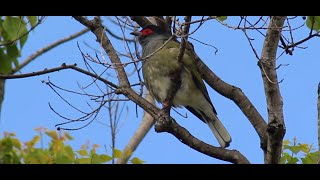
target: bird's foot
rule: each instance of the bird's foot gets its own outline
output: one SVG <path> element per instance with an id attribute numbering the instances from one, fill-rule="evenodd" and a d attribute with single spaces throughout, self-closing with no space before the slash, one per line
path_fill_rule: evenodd
<path id="1" fill-rule="evenodd" d="M 172 121 L 172 118 L 166 113 L 164 109 L 163 110 L 162 109 L 158 115 L 159 119 L 156 121 L 155 126 L 155 131 L 159 133 L 160 132 L 164 132 L 169 128 Z"/>

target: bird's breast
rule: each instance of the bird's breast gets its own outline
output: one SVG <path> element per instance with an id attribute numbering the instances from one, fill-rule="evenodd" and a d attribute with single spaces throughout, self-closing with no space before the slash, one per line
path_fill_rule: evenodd
<path id="1" fill-rule="evenodd" d="M 156 61 L 152 62 L 150 61 L 146 61 L 143 65 L 143 74 L 145 83 L 147 88 L 152 96 L 159 102 L 163 102 L 166 98 L 172 84 L 172 82 L 169 75 L 170 71 L 160 63 Z"/>

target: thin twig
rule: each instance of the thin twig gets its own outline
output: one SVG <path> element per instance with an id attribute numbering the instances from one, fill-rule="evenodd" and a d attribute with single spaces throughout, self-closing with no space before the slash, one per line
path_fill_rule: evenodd
<path id="1" fill-rule="evenodd" d="M 38 50 L 34 53 L 31 55 L 26 59 L 16 68 L 12 70 L 11 74 L 14 74 L 19 71 L 35 59 L 41 55 L 64 43 L 76 38 L 84 34 L 90 30 L 87 28 L 86 28 L 82 30 L 69 36 L 59 40 L 45 47 Z"/>

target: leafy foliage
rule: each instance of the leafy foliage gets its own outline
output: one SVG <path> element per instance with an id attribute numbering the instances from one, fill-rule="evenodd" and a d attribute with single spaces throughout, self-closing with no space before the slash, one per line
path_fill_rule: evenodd
<path id="1" fill-rule="evenodd" d="M 81 150 L 74 151 L 71 146 L 65 142 L 73 140 L 72 136 L 66 132 L 57 131 L 53 130 L 48 130 L 45 128 L 36 128 L 35 130 L 40 134 L 35 136 L 29 141 L 23 143 L 18 139 L 14 133 L 4 133 L 4 137 L 0 140 L 0 164 L 99 164 L 111 162 L 114 159 L 120 157 L 122 152 L 117 149 L 113 149 L 113 157 L 105 154 L 97 154 L 96 149 L 100 147 L 96 143 L 91 146 L 86 144 L 81 146 Z M 42 147 L 36 147 L 36 146 L 40 140 L 43 147 L 43 135 L 49 136 L 50 140 L 48 148 Z M 144 161 L 136 157 L 134 157 L 129 161 L 133 164 L 142 164 Z"/>
<path id="2" fill-rule="evenodd" d="M 306 19 L 306 23 L 307 27 L 318 32 L 320 29 L 320 16 L 308 16 L 307 21 Z"/>
<path id="3" fill-rule="evenodd" d="M 318 164 L 320 154 L 319 151 L 314 151 L 317 149 L 313 148 L 312 149 L 312 145 L 298 143 L 297 144 L 296 139 L 295 137 L 292 144 L 289 140 L 285 140 L 283 143 L 283 152 L 280 161 L 281 164 Z"/>
<path id="4" fill-rule="evenodd" d="M 0 74 L 6 74 L 10 73 L 13 68 L 12 65 L 19 66 L 18 58 L 21 56 L 21 50 L 27 40 L 28 36 L 28 29 L 32 28 L 37 24 L 38 20 L 36 16 L 26 16 L 28 17 L 20 16 L 0 16 Z"/>
<path id="5" fill-rule="evenodd" d="M 218 16 L 217 19 L 221 21 L 225 21 L 227 18 L 227 16 Z"/>

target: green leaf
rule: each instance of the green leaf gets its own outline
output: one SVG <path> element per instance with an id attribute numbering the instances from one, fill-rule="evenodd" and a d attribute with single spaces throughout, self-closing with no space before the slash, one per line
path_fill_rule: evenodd
<path id="1" fill-rule="evenodd" d="M 40 149 L 33 149 L 35 150 L 31 151 L 27 154 L 26 155 L 24 159 L 25 163 L 28 164 L 44 164 L 53 163 L 49 161 L 52 159 L 51 158 L 48 152 L 48 151 Z"/>
<path id="2" fill-rule="evenodd" d="M 90 156 L 92 156 L 96 154 L 96 152 L 95 148 L 94 148 L 90 150 Z"/>
<path id="3" fill-rule="evenodd" d="M 57 132 L 54 130 L 50 130 L 52 131 L 46 131 L 45 134 L 46 134 L 53 139 L 57 140 L 58 138 Z"/>
<path id="4" fill-rule="evenodd" d="M 73 140 L 74 139 L 69 133 L 65 132 L 64 131 L 64 136 L 69 140 Z"/>
<path id="5" fill-rule="evenodd" d="M 288 161 L 288 164 L 298 164 L 296 163 L 300 160 L 298 158 L 294 157 L 292 158 Z"/>
<path id="6" fill-rule="evenodd" d="M 104 154 L 100 155 L 99 154 L 99 158 L 103 164 L 104 163 L 110 161 L 113 159 L 112 157 Z"/>
<path id="7" fill-rule="evenodd" d="M 66 155 L 62 153 L 58 153 L 56 156 L 55 162 L 58 164 L 70 164 L 74 161 L 73 160 L 68 158 L 68 156 L 66 156 Z"/>
<path id="8" fill-rule="evenodd" d="M 122 154 L 121 150 L 120 150 L 113 148 L 113 157 L 116 158 L 120 158 Z"/>
<path id="9" fill-rule="evenodd" d="M 75 155 L 72 148 L 70 147 L 72 146 L 65 146 L 64 151 L 66 156 L 72 161 L 76 160 L 75 159 Z"/>
<path id="10" fill-rule="evenodd" d="M 291 155 L 290 155 L 286 152 L 285 151 L 282 155 L 281 159 L 280 157 L 280 162 L 283 162 L 284 165 L 287 161 L 289 161 L 290 158 L 291 160 Z"/>
<path id="11" fill-rule="evenodd" d="M 302 163 L 305 164 L 318 164 L 318 161 L 320 157 L 320 155 L 319 151 L 315 151 L 317 152 L 313 152 L 306 155 L 305 158 L 300 158 L 302 159 Z"/>
<path id="12" fill-rule="evenodd" d="M 88 156 L 89 155 L 86 149 L 81 149 L 83 150 L 75 151 L 82 156 Z"/>
<path id="13" fill-rule="evenodd" d="M 301 158 L 303 164 L 315 164 L 317 163 L 314 163 L 311 157 L 309 156 L 304 157 L 306 158 Z"/>
<path id="14" fill-rule="evenodd" d="M 17 58 L 15 59 L 13 59 L 14 64 L 16 68 L 19 67 L 19 62 Z"/>
<path id="15" fill-rule="evenodd" d="M 144 162 L 144 161 L 136 157 L 135 157 L 131 159 L 131 162 L 134 164 L 143 164 Z"/>
<path id="16" fill-rule="evenodd" d="M 10 137 L 7 137 L 3 139 L 0 145 L 2 151 L 7 152 L 9 152 L 13 150 L 13 144 Z"/>
<path id="17" fill-rule="evenodd" d="M 27 18 L 32 28 L 33 27 L 37 24 L 38 19 L 37 16 L 27 16 Z"/>
<path id="18" fill-rule="evenodd" d="M 16 59 L 21 55 L 19 50 L 18 50 L 17 46 L 13 45 L 8 45 L 7 48 L 7 54 L 9 58 Z"/>
<path id="19" fill-rule="evenodd" d="M 99 155 L 95 154 L 92 158 L 92 164 L 100 164 L 105 163 L 112 160 L 113 158 L 107 155 L 101 154 L 103 155 Z"/>
<path id="20" fill-rule="evenodd" d="M 12 68 L 12 62 L 9 57 L 5 54 L 4 53 L 2 48 L 0 48 L 0 74 L 7 74 L 11 72 Z"/>
<path id="21" fill-rule="evenodd" d="M 18 38 L 20 36 L 17 36 L 19 31 L 19 26 L 21 26 L 22 22 L 21 24 L 21 19 L 17 17 L 7 16 L 6 16 L 4 21 L 3 24 L 3 28 L 6 32 L 8 36 L 9 39 L 5 39 L 8 41 L 11 41 Z"/>
<path id="22" fill-rule="evenodd" d="M 306 19 L 306 24 L 308 28 L 314 30 L 318 32 L 320 29 L 320 16 L 308 16 L 307 21 Z"/>
<path id="23" fill-rule="evenodd" d="M 20 48 L 22 48 L 26 41 L 28 37 L 27 32 L 27 26 L 23 18 L 10 16 L 6 16 L 6 17 L 3 23 L 3 28 L 4 32 L 3 36 L 6 42 L 10 42 L 15 40 L 19 40 L 20 42 Z"/>
<path id="24" fill-rule="evenodd" d="M 227 16 L 218 16 L 217 19 L 221 21 L 225 21 L 227 18 Z"/>
<path id="25" fill-rule="evenodd" d="M 300 148 L 301 146 L 301 151 L 303 151 L 305 153 L 309 153 L 310 149 L 309 150 L 309 145 L 307 144 L 300 144 L 299 142 Z"/>
<path id="26" fill-rule="evenodd" d="M 290 143 L 290 141 L 288 140 L 284 140 L 283 143 L 283 145 L 289 145 Z"/>
<path id="27" fill-rule="evenodd" d="M 33 137 L 33 139 L 25 143 L 29 149 L 33 148 L 38 141 L 40 140 L 40 136 L 38 135 L 37 135 Z"/>
<path id="28" fill-rule="evenodd" d="M 292 146 L 287 145 L 283 145 L 283 150 L 286 150 L 290 148 Z"/>
<path id="29" fill-rule="evenodd" d="M 91 164 L 91 159 L 89 158 L 82 158 L 78 159 L 79 164 Z"/>
<path id="30" fill-rule="evenodd" d="M 28 38 L 28 36 L 26 26 L 23 26 L 21 29 L 21 33 L 19 33 L 20 48 L 22 49 L 22 48 L 27 40 Z"/>
<path id="31" fill-rule="evenodd" d="M 280 159 L 279 164 L 285 164 L 285 163 L 287 160 L 288 159 L 284 156 L 283 155 Z"/>
<path id="32" fill-rule="evenodd" d="M 11 140 L 14 147 L 19 148 L 17 149 L 21 149 L 21 145 L 20 141 L 16 138 L 12 138 Z"/>
<path id="33" fill-rule="evenodd" d="M 302 149 L 302 147 L 300 146 L 289 146 L 289 148 L 287 149 L 291 150 L 294 154 L 298 154 Z"/>

